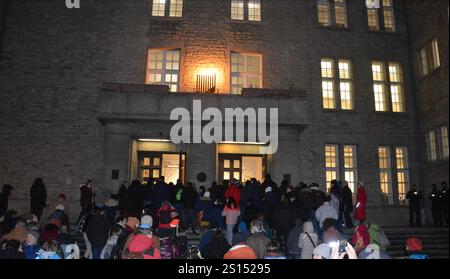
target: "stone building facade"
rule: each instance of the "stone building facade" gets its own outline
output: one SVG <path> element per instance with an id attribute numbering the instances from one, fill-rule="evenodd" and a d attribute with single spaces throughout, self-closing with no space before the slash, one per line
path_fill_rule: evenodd
<path id="1" fill-rule="evenodd" d="M 229 107 L 278 107 L 280 112 L 280 149 L 270 158 L 264 157 L 263 171 L 272 174 L 274 180 L 290 179 L 292 183 L 317 181 L 325 190 L 326 178 L 326 162 L 332 160 L 338 162 L 327 171 L 334 171 L 344 180 L 346 172 L 353 172 L 353 179 L 364 181 L 368 195 L 369 218 L 377 223 L 402 225 L 407 224 L 407 210 L 402 201 L 403 193 L 413 182 L 423 188 L 434 178 L 448 182 L 448 159 L 438 166 L 424 163 L 424 132 L 432 126 L 442 125 L 427 119 L 429 114 L 448 124 L 448 39 L 440 36 L 442 68 L 439 85 L 431 80 L 429 86 L 439 86 L 440 97 L 429 101 L 442 106 L 437 112 L 420 105 L 427 85 L 418 86 L 415 71 L 414 51 L 429 34 L 417 22 L 428 21 L 431 14 L 414 13 L 416 7 L 403 0 L 392 0 L 394 30 L 389 30 L 383 15 L 388 6 L 377 12 L 379 30 L 369 30 L 368 13 L 364 0 L 345 0 L 346 22 L 337 24 L 339 1 L 287 0 L 261 0 L 261 21 L 250 21 L 249 1 L 244 1 L 243 20 L 231 20 L 232 9 L 231 0 L 183 0 L 182 17 L 170 17 L 170 1 L 166 1 L 164 16 L 153 16 L 154 4 L 152 0 L 135 0 L 81 1 L 81 9 L 67 9 L 64 1 L 40 0 L 9 1 L 8 9 L 4 13 L 3 44 L 0 57 L 0 158 L 0 183 L 12 183 L 16 189 L 12 198 L 16 207 L 27 208 L 29 187 L 35 177 L 43 177 L 51 197 L 63 190 L 75 204 L 79 196 L 78 186 L 89 178 L 94 179 L 101 197 L 117 190 L 121 181 L 142 177 L 140 166 L 147 153 L 151 161 L 164 155 L 180 156 L 179 172 L 185 180 L 193 182 L 198 186 L 223 179 L 226 164 L 221 155 L 239 155 L 240 164 L 245 160 L 242 155 L 255 156 L 258 146 L 226 146 L 199 144 L 172 145 L 167 140 L 172 122 L 168 118 L 172 108 L 180 106 L 190 109 L 193 100 L 202 100 L 204 104 L 222 109 Z M 400 64 L 403 112 L 393 112 L 393 106 L 386 112 L 376 112 L 372 66 L 374 62 L 382 63 L 388 80 L 389 63 Z M 339 61 L 350 61 L 353 110 L 341 109 L 338 90 L 334 90 L 337 109 L 324 109 L 322 68 L 323 61 L 331 61 L 335 71 L 333 83 L 338 84 Z M 150 50 L 177 50 L 180 56 L 176 93 L 169 93 L 167 87 L 148 85 Z M 244 89 L 240 95 L 232 95 L 233 53 L 258 55 L 261 59 L 261 86 L 264 90 Z M 216 94 L 195 94 L 197 78 L 204 70 L 213 71 L 216 76 Z M 382 193 L 380 182 L 380 146 L 389 154 L 389 166 L 384 170 L 390 181 L 386 184 L 388 195 Z M 442 15 L 434 31 L 441 36 L 448 31 L 448 19 Z M 323 26 L 323 3 L 328 3 L 329 26 Z M 326 158 L 326 145 L 336 151 L 334 159 Z M 398 152 L 403 153 L 404 164 L 400 171 L 396 156 Z M 405 187 L 399 191 L 399 172 L 404 175 Z M 206 181 L 198 181 L 198 173 L 205 173 Z M 349 149 L 353 162 L 349 166 Z"/>

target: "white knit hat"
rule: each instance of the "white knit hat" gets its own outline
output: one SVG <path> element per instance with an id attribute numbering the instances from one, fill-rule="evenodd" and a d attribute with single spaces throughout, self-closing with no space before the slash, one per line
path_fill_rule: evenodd
<path id="1" fill-rule="evenodd" d="M 265 189 L 265 193 L 273 192 L 272 191 L 272 187 L 268 186 L 270 187 L 268 187 Z"/>
<path id="2" fill-rule="evenodd" d="M 60 204 L 59 203 L 56 207 L 56 210 L 59 210 L 64 211 L 65 209 L 64 205 Z"/>

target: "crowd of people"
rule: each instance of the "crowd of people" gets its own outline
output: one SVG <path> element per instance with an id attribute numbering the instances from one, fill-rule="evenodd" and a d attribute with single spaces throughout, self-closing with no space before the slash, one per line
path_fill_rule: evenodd
<path id="1" fill-rule="evenodd" d="M 192 183 L 166 183 L 164 177 L 142 183 L 138 180 L 123 183 L 117 193 L 112 194 L 103 205 L 97 204 L 91 179 L 80 186 L 80 211 L 75 228 L 82 236 L 86 248 L 80 251 L 79 245 L 70 233 L 69 208 L 65 194 L 61 193 L 53 203 L 47 205 L 47 192 L 42 178 L 36 179 L 30 191 L 30 213 L 19 216 L 17 212 L 8 208 L 8 198 L 14 189 L 11 185 L 4 185 L 0 198 L 0 258 L 55 259 L 274 259 L 390 259 L 386 251 L 390 243 L 380 226 L 368 223 L 366 219 L 367 194 L 363 183 L 358 183 L 355 197 L 347 182 L 333 180 L 327 192 L 322 191 L 316 183 L 309 185 L 302 183 L 296 186 L 290 185 L 288 181 L 282 181 L 278 187 L 269 174 L 262 183 L 253 178 L 243 184 L 233 179 L 222 184 L 212 183 L 210 188 L 201 187 L 197 190 Z M 445 184 L 440 192 L 434 186 L 430 198 L 434 205 L 439 196 L 439 212 L 432 212 L 437 219 L 436 225 L 448 225 L 448 192 Z M 409 258 L 427 258 L 422 252 L 424 246 L 419 239 L 410 238 L 405 245 L 405 256 Z M 413 187 L 406 197 L 410 200 L 410 212 L 415 214 L 416 200 L 421 201 L 423 195 Z M 200 236 L 199 246 L 189 246 L 187 236 L 189 231 Z M 447 216 L 442 210 L 446 198 Z M 353 232 L 350 236 L 344 234 L 344 228 Z"/>

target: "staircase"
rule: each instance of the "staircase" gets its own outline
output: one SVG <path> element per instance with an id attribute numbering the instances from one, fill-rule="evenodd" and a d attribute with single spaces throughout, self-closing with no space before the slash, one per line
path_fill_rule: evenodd
<path id="1" fill-rule="evenodd" d="M 420 227 L 416 228 L 398 227 L 387 227 L 383 229 L 391 243 L 391 244 L 387 252 L 392 258 L 400 258 L 405 256 L 405 245 L 408 238 L 414 237 L 422 240 L 424 247 L 423 253 L 427 254 L 432 259 L 449 259 L 449 228 L 428 228 Z"/>
<path id="2" fill-rule="evenodd" d="M 421 239 L 423 243 L 424 247 L 423 253 L 427 254 L 432 259 L 449 259 L 449 229 L 445 228 L 417 227 L 419 228 L 399 227 L 384 227 L 383 229 L 391 243 L 391 244 L 387 252 L 393 259 L 397 259 L 405 257 L 405 248 L 406 240 L 413 237 Z M 84 254 L 86 247 L 82 236 L 78 231 L 72 230 L 71 233 L 72 238 L 77 241 L 82 255 Z M 187 232 L 188 246 L 198 246 L 200 239 L 199 233 L 195 234 L 194 235 L 190 229 Z M 355 230 L 344 229 L 344 237 L 350 239 Z M 75 225 L 70 227 L 75 228 Z"/>

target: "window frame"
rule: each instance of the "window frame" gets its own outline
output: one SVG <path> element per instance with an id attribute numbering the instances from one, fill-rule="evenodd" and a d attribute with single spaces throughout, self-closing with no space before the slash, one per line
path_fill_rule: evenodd
<path id="1" fill-rule="evenodd" d="M 378 157 L 379 179 L 379 184 L 384 204 L 387 205 L 394 205 L 393 186 L 392 173 L 393 165 L 392 167 L 391 146 L 378 146 Z M 388 181 L 386 182 L 381 179 L 381 174 L 386 174 Z M 384 149 L 384 153 L 386 154 L 386 157 L 381 157 L 380 149 Z M 383 168 L 381 165 L 381 161 L 383 158 L 385 161 L 386 167 Z M 387 182 L 387 192 L 384 191 L 385 185 Z"/>
<path id="2" fill-rule="evenodd" d="M 172 19 L 182 18 L 184 15 L 184 9 L 185 1 L 183 0 L 152 0 L 152 9 L 151 16 L 157 18 L 174 18 Z M 163 7 L 163 9 L 162 10 L 158 9 L 159 13 L 155 15 L 155 7 L 157 4 L 159 8 Z M 161 1 L 165 1 L 162 4 Z M 158 2 L 160 3 L 155 3 Z"/>
<path id="3" fill-rule="evenodd" d="M 397 198 L 400 205 L 406 205 L 406 195 L 410 188 L 410 172 L 409 155 L 409 151 L 408 147 L 404 146 L 397 146 L 394 148 L 395 154 L 395 169 L 396 173 L 397 193 Z M 399 157 L 397 152 L 400 148 L 403 152 L 403 157 Z M 399 182 L 399 180 L 400 174 L 403 174 L 404 181 L 403 182 Z M 400 168 L 398 163 L 400 159 L 404 159 L 403 160 L 402 164 L 404 166 Z M 403 193 L 401 193 L 400 188 L 400 184 L 404 184 L 404 189 Z"/>
<path id="4" fill-rule="evenodd" d="M 353 77 L 354 73 L 353 68 L 353 63 L 351 59 L 347 58 L 323 57 L 320 59 L 321 81 L 322 109 L 329 111 L 338 111 L 336 110 L 345 111 L 355 111 L 355 93 Z M 332 101 L 333 107 L 325 106 L 325 92 L 324 83 L 332 83 Z M 350 108 L 345 107 L 342 103 L 348 99 L 343 99 L 344 93 L 342 85 L 347 83 L 349 86 L 349 96 Z M 324 69 L 329 70 L 323 67 L 323 63 L 331 63 L 331 68 L 329 69 L 331 72 L 331 76 L 323 76 Z M 345 63 L 348 65 L 348 77 L 341 76 L 341 64 Z"/>
<path id="5" fill-rule="evenodd" d="M 372 74 L 373 91 L 374 103 L 375 112 L 380 113 L 386 113 L 403 114 L 407 113 L 407 109 L 406 90 L 404 81 L 405 77 L 402 63 L 398 61 L 390 61 L 372 60 L 371 66 Z M 383 95 L 385 99 L 385 103 L 386 107 L 385 110 L 381 110 L 377 109 L 377 96 L 376 86 L 382 86 L 383 90 L 384 90 Z M 394 86 L 399 88 L 400 111 L 395 111 L 394 101 L 393 96 L 393 90 Z M 398 65 L 399 81 L 393 80 L 391 77 L 391 66 Z M 374 70 L 374 66 L 380 66 L 380 68 L 383 72 L 381 73 L 384 80 L 377 80 Z"/>
<path id="6" fill-rule="evenodd" d="M 232 51 L 231 50 L 230 57 L 230 95 L 241 95 L 244 88 L 249 88 L 249 81 L 248 83 L 249 78 L 260 78 L 260 83 L 259 87 L 251 87 L 254 88 L 263 88 L 264 83 L 263 66 L 263 54 L 258 53 Z M 248 73 L 248 58 L 251 57 L 259 57 L 260 61 L 259 73 Z M 237 55 L 245 57 L 243 62 L 244 68 L 244 72 L 233 72 L 233 55 Z M 233 78 L 242 78 L 243 80 L 241 91 L 237 93 L 233 93 L 233 89 L 235 86 L 238 90 L 240 88 L 233 85 Z"/>
<path id="7" fill-rule="evenodd" d="M 328 181 L 328 173 L 335 173 L 335 177 L 334 179 L 339 180 L 340 178 L 340 148 L 339 144 L 325 144 L 323 151 L 324 151 L 324 163 L 325 179 L 326 189 L 328 190 L 330 187 L 330 183 L 333 179 L 332 180 Z M 333 148 L 334 148 L 334 157 L 335 165 L 336 166 L 332 167 L 327 166 L 327 159 L 332 157 L 326 155 L 331 152 L 327 150 L 328 147 Z"/>
<path id="8" fill-rule="evenodd" d="M 318 25 L 324 28 L 328 28 L 332 27 L 342 29 L 348 29 L 348 17 L 347 0 L 316 0 L 316 11 L 317 21 Z M 337 7 L 342 8 L 344 16 L 344 24 L 338 23 L 337 11 Z M 321 7 L 326 8 L 327 13 L 321 13 Z M 326 17 L 328 20 L 326 23 L 323 19 Z"/>
<path id="9" fill-rule="evenodd" d="M 147 48 L 147 60 L 146 73 L 145 84 L 150 84 L 169 85 L 169 92 L 174 93 L 179 92 L 180 88 L 181 68 L 181 49 L 157 49 Z M 151 57 L 151 52 L 162 52 L 162 69 L 150 69 Z M 178 70 L 171 69 L 167 69 L 168 60 L 167 59 L 167 53 L 169 52 L 178 53 Z M 150 74 L 161 74 L 161 82 L 150 82 Z M 173 81 L 167 82 L 166 79 L 166 75 L 177 75 L 177 82 L 171 82 Z M 172 86 L 176 85 L 176 90 L 172 90 Z M 169 60 L 173 62 L 177 60 Z"/>

